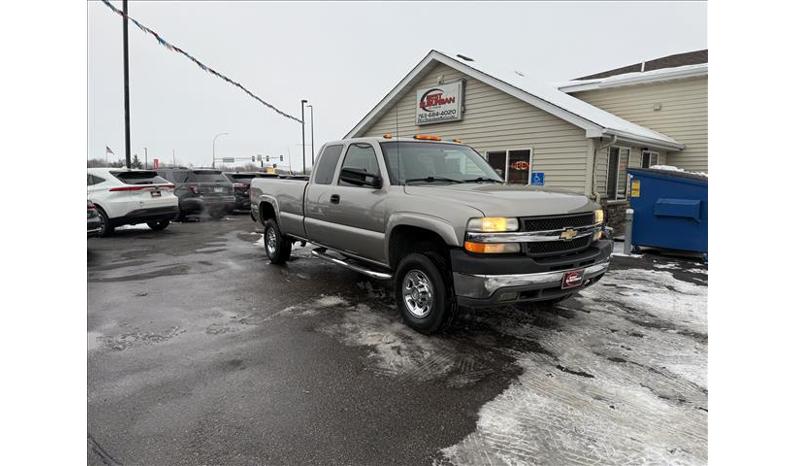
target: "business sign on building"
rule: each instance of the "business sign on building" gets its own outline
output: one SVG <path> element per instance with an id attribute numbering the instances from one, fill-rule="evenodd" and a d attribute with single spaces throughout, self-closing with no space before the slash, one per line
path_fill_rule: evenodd
<path id="1" fill-rule="evenodd" d="M 453 121 L 457 121 L 462 119 L 462 96 L 463 80 L 445 84 L 439 84 L 429 88 L 418 89 L 416 99 L 416 124 L 420 125 Z"/>

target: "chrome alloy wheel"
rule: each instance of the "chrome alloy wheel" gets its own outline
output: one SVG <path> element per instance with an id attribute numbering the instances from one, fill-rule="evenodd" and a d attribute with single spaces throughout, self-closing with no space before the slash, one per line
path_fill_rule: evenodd
<path id="1" fill-rule="evenodd" d="M 269 228 L 266 234 L 266 246 L 269 256 L 275 256 L 277 247 L 277 242 L 278 242 L 276 233 L 274 228 Z"/>
<path id="2" fill-rule="evenodd" d="M 404 277 L 402 285 L 402 296 L 408 310 L 415 317 L 420 318 L 424 318 L 431 312 L 433 304 L 433 287 L 430 280 L 425 273 L 416 269 L 412 269 Z"/>

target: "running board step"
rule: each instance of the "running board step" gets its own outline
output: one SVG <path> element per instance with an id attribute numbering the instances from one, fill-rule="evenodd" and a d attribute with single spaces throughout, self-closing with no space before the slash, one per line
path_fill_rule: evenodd
<path id="1" fill-rule="evenodd" d="M 369 269 L 361 265 L 350 262 L 346 260 L 328 255 L 324 248 L 316 248 L 311 251 L 311 254 L 316 257 L 323 259 L 365 275 L 372 278 L 382 280 L 388 280 L 392 278 L 392 274 Z"/>

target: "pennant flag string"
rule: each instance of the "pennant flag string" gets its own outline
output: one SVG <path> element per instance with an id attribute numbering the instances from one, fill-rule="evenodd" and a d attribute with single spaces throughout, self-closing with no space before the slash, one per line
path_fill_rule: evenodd
<path id="1" fill-rule="evenodd" d="M 204 71 L 212 74 L 232 85 L 237 87 L 251 97 L 280 115 L 300 123 L 302 120 L 278 109 L 278 108 L 259 97 L 239 83 L 214 70 L 210 67 L 204 64 L 177 46 L 170 43 L 157 33 L 128 15 L 126 18 L 141 30 L 153 36 L 159 44 L 171 51 L 181 54 L 193 62 Z M 109 0 L 102 0 L 104 4 L 120 16 L 124 17 L 124 13 L 120 10 L 111 4 Z"/>

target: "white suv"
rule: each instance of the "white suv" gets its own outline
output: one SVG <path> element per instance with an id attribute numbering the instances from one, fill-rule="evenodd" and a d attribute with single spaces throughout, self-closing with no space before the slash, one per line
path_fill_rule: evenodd
<path id="1" fill-rule="evenodd" d="M 153 230 L 164 230 L 179 211 L 178 199 L 173 193 L 174 185 L 158 175 L 155 171 L 120 168 L 89 168 L 87 177 L 88 191 L 88 198 L 97 208 L 101 222 L 100 236 L 107 236 L 113 233 L 115 227 L 123 225 L 145 223 Z"/>

